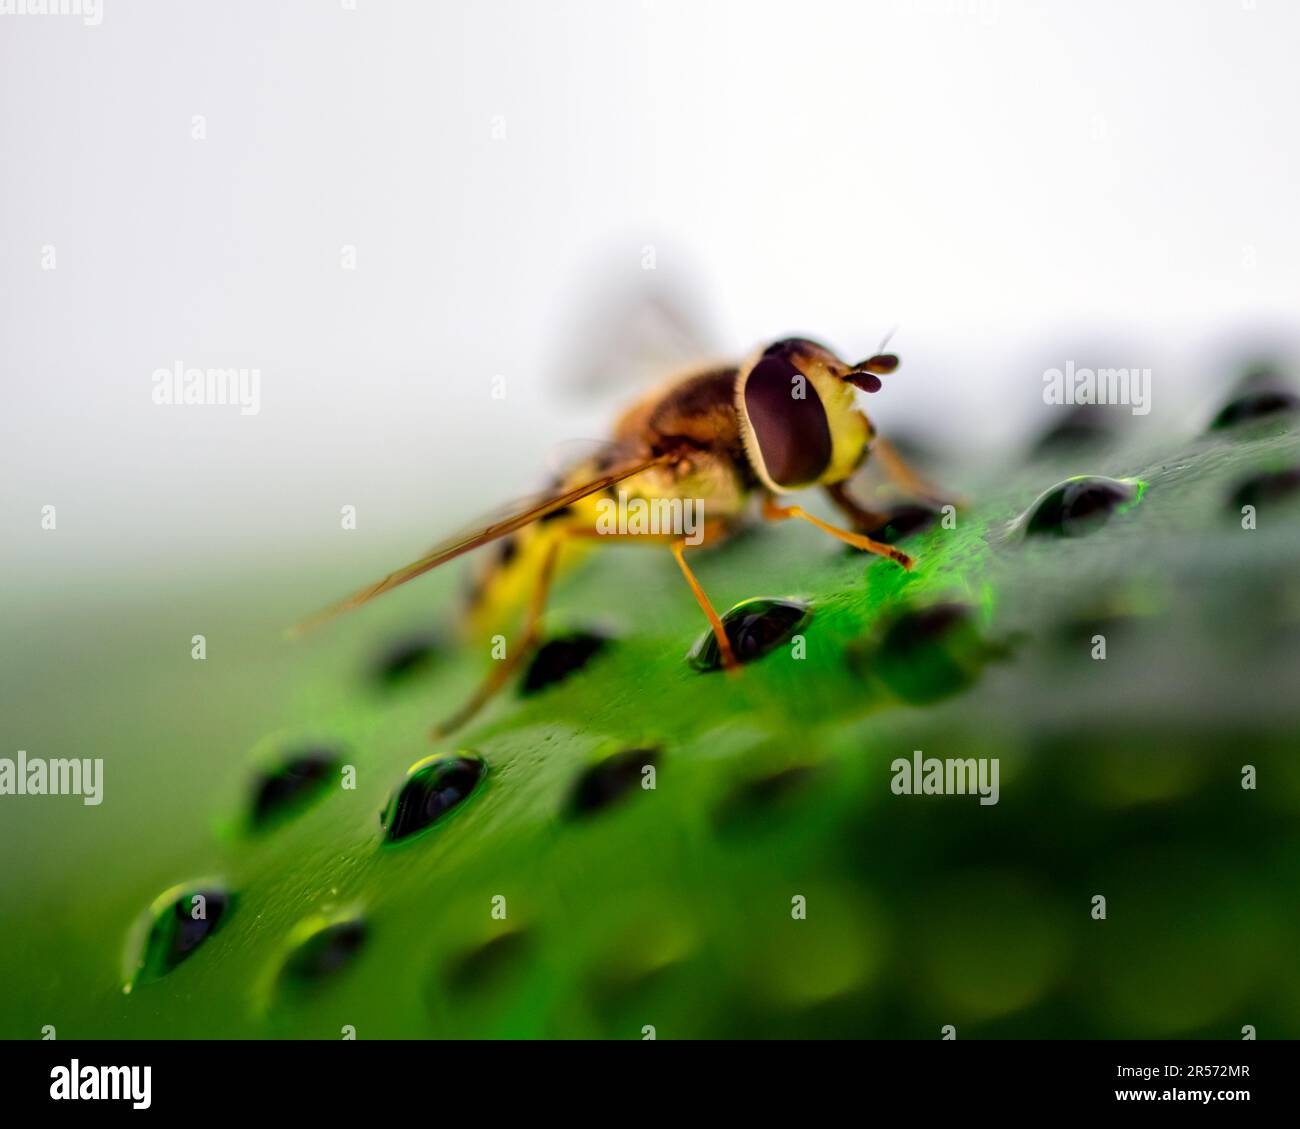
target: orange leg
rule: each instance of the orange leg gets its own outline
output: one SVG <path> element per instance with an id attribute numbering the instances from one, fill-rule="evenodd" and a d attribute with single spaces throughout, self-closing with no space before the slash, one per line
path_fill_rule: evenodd
<path id="1" fill-rule="evenodd" d="M 844 481 L 823 487 L 825 492 L 832 502 L 852 523 L 855 529 L 860 532 L 879 528 L 889 521 L 889 514 L 868 509 L 862 506 L 850 495 Z"/>
<path id="2" fill-rule="evenodd" d="M 545 609 L 562 541 L 557 540 L 549 547 L 526 615 L 522 637 L 507 657 L 497 662 L 495 668 L 466 703 L 450 717 L 431 731 L 432 740 L 438 740 L 450 734 L 470 720 L 506 683 L 511 675 L 533 650 L 540 638 L 540 625 Z"/>
<path id="3" fill-rule="evenodd" d="M 672 542 L 672 552 L 699 605 L 707 617 L 718 645 L 723 668 L 728 671 L 738 670 L 738 666 L 730 641 L 722 621 L 685 560 L 686 540 L 682 538 Z"/>
<path id="4" fill-rule="evenodd" d="M 598 537 L 605 540 L 653 542 L 658 543 L 668 539 L 674 556 L 698 603 L 708 620 L 718 645 L 723 668 L 729 672 L 739 670 L 739 665 L 721 619 L 683 557 L 687 549 L 702 547 L 712 540 L 719 540 L 726 534 L 727 528 L 724 522 L 709 521 L 704 523 L 701 538 L 698 545 L 690 545 L 685 538 L 677 535 L 600 534 L 593 530 L 575 530 L 574 535 L 584 537 Z"/>
<path id="5" fill-rule="evenodd" d="M 889 477 L 906 492 L 936 505 L 944 504 L 943 494 L 909 465 L 889 440 L 879 436 L 872 442 L 871 453 Z"/>
<path id="6" fill-rule="evenodd" d="M 771 495 L 765 495 L 763 506 L 763 517 L 768 520 L 784 520 L 790 518 L 799 518 L 806 521 L 832 536 L 850 545 L 891 559 L 906 569 L 910 569 L 914 563 L 911 557 L 894 547 L 859 534 L 837 528 L 817 518 L 798 506 L 779 506 Z"/>

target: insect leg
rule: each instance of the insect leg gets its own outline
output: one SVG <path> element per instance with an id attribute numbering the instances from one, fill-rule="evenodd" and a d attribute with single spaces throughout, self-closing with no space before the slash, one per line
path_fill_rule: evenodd
<path id="1" fill-rule="evenodd" d="M 722 539 L 728 535 L 730 528 L 725 521 L 705 521 L 702 531 L 702 536 L 698 545 L 690 545 L 685 538 L 662 534 L 601 534 L 592 529 L 574 528 L 572 536 L 599 538 L 612 542 L 659 543 L 670 538 L 670 548 L 696 599 L 708 620 L 718 643 L 722 665 L 725 670 L 734 671 L 740 669 L 721 620 L 684 558 L 685 549 L 700 547 Z"/>
<path id="2" fill-rule="evenodd" d="M 685 560 L 685 551 L 687 543 L 684 537 L 671 542 L 672 552 L 698 603 L 708 619 L 718 645 L 723 668 L 730 672 L 739 668 L 722 621 Z"/>
<path id="3" fill-rule="evenodd" d="M 763 506 L 763 517 L 768 520 L 782 520 L 794 517 L 807 521 L 828 534 L 850 545 L 891 559 L 906 569 L 910 569 L 914 563 L 911 557 L 894 547 L 859 534 L 837 528 L 817 518 L 798 506 L 779 506 L 770 495 L 765 495 Z"/>
<path id="4" fill-rule="evenodd" d="M 450 734 L 470 720 L 506 683 L 517 668 L 532 652 L 540 638 L 540 628 L 563 539 L 558 537 L 548 548 L 527 612 L 521 637 L 511 654 L 496 664 L 495 668 L 465 704 L 451 716 L 431 731 L 431 738 L 437 740 Z"/>
<path id="5" fill-rule="evenodd" d="M 838 509 L 848 517 L 856 529 L 861 531 L 877 529 L 888 522 L 890 515 L 865 508 L 849 495 L 845 482 L 839 482 L 824 487 L 825 492 Z"/>
<path id="6" fill-rule="evenodd" d="M 891 442 L 882 436 L 876 436 L 871 447 L 871 453 L 892 480 L 905 491 L 937 506 L 946 503 L 943 495 L 935 486 L 920 475 L 902 456 Z"/>

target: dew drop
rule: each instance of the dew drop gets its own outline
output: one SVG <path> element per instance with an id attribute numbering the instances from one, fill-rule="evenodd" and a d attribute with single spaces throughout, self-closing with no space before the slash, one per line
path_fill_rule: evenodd
<path id="1" fill-rule="evenodd" d="M 652 748 L 634 748 L 609 756 L 586 769 L 576 781 L 569 800 L 569 814 L 574 817 L 585 816 L 612 806 L 642 784 L 644 767 L 658 764 L 659 751 Z"/>
<path id="2" fill-rule="evenodd" d="M 135 984 L 164 976 L 194 954 L 198 948 L 222 926 L 233 910 L 235 899 L 229 891 L 215 884 L 205 882 L 189 886 L 174 887 L 156 899 L 134 933 L 128 949 L 127 991 Z"/>
<path id="3" fill-rule="evenodd" d="M 617 1029 L 633 1017 L 644 1017 L 648 1010 L 661 1010 L 665 999 L 682 998 L 680 993 L 693 991 L 689 980 L 689 960 L 697 945 L 689 926 L 683 923 L 682 907 L 669 903 L 653 903 L 638 909 L 607 939 L 605 951 L 595 954 L 589 969 L 589 989 L 591 1002 L 605 1022 Z"/>
<path id="4" fill-rule="evenodd" d="M 381 817 L 381 824 L 386 828 L 385 839 L 390 843 L 400 841 L 425 830 L 469 797 L 486 773 L 486 764 L 482 758 L 472 753 L 438 755 L 420 762 L 411 769 Z"/>
<path id="5" fill-rule="evenodd" d="M 1234 492 L 1232 498 L 1232 509 L 1238 513 L 1243 506 L 1249 505 L 1257 507 L 1262 504 L 1279 501 L 1295 493 L 1300 487 L 1300 466 L 1256 475 L 1240 483 Z"/>
<path id="6" fill-rule="evenodd" d="M 988 661 L 1004 654 L 1004 648 L 991 644 L 980 636 L 972 609 L 962 603 L 946 602 L 923 608 L 904 610 L 889 620 L 877 645 L 854 648 L 850 653 L 851 663 L 862 673 L 877 676 L 897 697 L 914 704 L 933 702 L 960 692 L 973 684 Z"/>
<path id="7" fill-rule="evenodd" d="M 280 974 L 280 983 L 295 988 L 306 988 L 316 985 L 340 972 L 354 960 L 364 944 L 367 936 L 367 926 L 361 918 L 355 917 L 332 921 L 314 921 L 306 923 L 299 929 L 302 939 L 294 943 L 283 964 Z"/>
<path id="8" fill-rule="evenodd" d="M 372 667 L 372 680 L 382 688 L 390 689 L 402 686 L 431 665 L 438 653 L 438 640 L 432 633 L 409 636 L 398 640 L 382 653 Z"/>
<path id="9" fill-rule="evenodd" d="M 607 638 L 593 633 L 575 632 L 547 640 L 538 650 L 531 660 L 521 685 L 521 694 L 528 695 L 565 680 L 588 664 L 610 642 Z"/>
<path id="10" fill-rule="evenodd" d="M 971 609 L 966 605 L 953 602 L 935 604 L 923 609 L 910 611 L 894 619 L 885 635 L 884 646 L 902 658 L 910 657 L 913 652 L 942 640 L 959 627 L 971 621 Z"/>
<path id="11" fill-rule="evenodd" d="M 1033 458 L 1059 454 L 1078 454 L 1085 451 L 1096 451 L 1114 438 L 1115 428 L 1106 408 L 1096 405 L 1080 404 L 1074 406 L 1064 419 L 1044 432 L 1034 445 L 1031 454 Z"/>
<path id="12" fill-rule="evenodd" d="M 342 759 L 336 751 L 324 748 L 305 748 L 290 752 L 276 765 L 260 772 L 253 781 L 249 820 L 253 831 L 262 831 L 299 812 L 317 798 L 337 776 Z"/>
<path id="13" fill-rule="evenodd" d="M 1212 430 L 1220 430 L 1244 423 L 1265 420 L 1300 409 L 1300 400 L 1294 392 L 1282 385 L 1260 382 L 1241 391 L 1225 404 L 1214 418 L 1210 426 Z"/>
<path id="14" fill-rule="evenodd" d="M 743 664 L 756 661 L 786 642 L 812 619 L 812 611 L 806 603 L 785 599 L 758 597 L 738 603 L 720 618 L 737 660 Z M 699 639 L 688 654 L 687 659 L 696 670 L 704 672 L 721 669 L 721 656 L 715 636 L 710 630 Z"/>
<path id="15" fill-rule="evenodd" d="M 894 507 L 888 512 L 887 520 L 874 529 L 865 534 L 875 540 L 888 544 L 893 544 L 912 534 L 925 530 L 934 524 L 940 518 L 940 512 L 933 507 L 917 503 L 910 503 Z M 853 549 L 854 552 L 864 551 Z"/>
<path id="16" fill-rule="evenodd" d="M 1026 535 L 1052 535 L 1062 537 L 1076 537 L 1091 533 L 1104 524 L 1111 516 L 1139 500 L 1143 491 L 1141 483 L 1098 476 L 1078 476 L 1053 486 L 1035 501 L 1023 519 Z"/>
<path id="17" fill-rule="evenodd" d="M 450 962 L 446 974 L 447 986 L 454 991 L 463 992 L 480 991 L 500 981 L 531 947 L 531 938 L 526 930 L 516 929 L 499 934 L 479 946 L 461 954 Z"/>
<path id="18" fill-rule="evenodd" d="M 814 765 L 793 765 L 744 781 L 731 792 L 718 809 L 716 821 L 720 829 L 731 830 L 750 825 L 769 826 L 772 816 L 805 790 L 820 775 L 820 770 Z"/>

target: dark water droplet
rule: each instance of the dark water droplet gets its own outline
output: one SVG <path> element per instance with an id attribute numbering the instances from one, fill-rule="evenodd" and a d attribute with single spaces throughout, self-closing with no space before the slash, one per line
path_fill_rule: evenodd
<path id="1" fill-rule="evenodd" d="M 1053 535 L 1063 537 L 1083 536 L 1100 527 L 1116 512 L 1137 501 L 1143 491 L 1139 484 L 1098 476 L 1078 476 L 1064 481 L 1048 490 L 1035 501 L 1028 511 L 1025 529 L 1027 535 Z"/>
<path id="2" fill-rule="evenodd" d="M 787 641 L 811 620 L 812 612 L 807 604 L 794 600 L 760 597 L 744 601 L 734 606 L 722 616 L 723 625 L 737 660 L 742 663 L 754 662 Z M 721 656 L 716 639 L 711 631 L 701 637 L 688 654 L 688 660 L 695 669 L 704 672 L 721 669 Z"/>
<path id="3" fill-rule="evenodd" d="M 652 748 L 635 748 L 612 755 L 587 768 L 578 779 L 570 796 L 569 811 L 571 816 L 584 816 L 607 808 L 641 786 L 645 766 L 658 764 L 659 751 Z"/>
<path id="4" fill-rule="evenodd" d="M 586 666 L 609 642 L 607 638 L 591 633 L 575 632 L 547 640 L 532 658 L 522 682 L 520 692 L 525 695 L 533 694 L 544 688 L 563 681 Z"/>
<path id="5" fill-rule="evenodd" d="M 416 675 L 430 667 L 438 653 L 438 641 L 435 635 L 429 633 L 411 636 L 399 640 L 381 654 L 373 667 L 371 679 L 383 688 L 395 688 L 408 682 Z"/>
<path id="6" fill-rule="evenodd" d="M 1233 397 L 1216 415 L 1210 425 L 1212 430 L 1224 429 L 1238 424 L 1268 419 L 1296 411 L 1300 406 L 1300 398 L 1291 390 L 1279 384 L 1271 385 L 1262 382 L 1255 382 Z"/>
<path id="7" fill-rule="evenodd" d="M 619 958 L 608 959 L 605 967 L 594 970 L 589 988 L 591 1005 L 612 1031 L 632 1027 L 632 1021 L 652 1011 L 659 1011 L 666 999 L 684 999 L 693 990 L 686 982 L 690 976 L 685 954 L 669 953 L 663 957 L 633 950 L 623 963 L 616 963 Z M 648 963 L 657 960 L 663 963 Z"/>
<path id="8" fill-rule="evenodd" d="M 255 831 L 264 830 L 306 807 L 322 793 L 336 777 L 342 762 L 338 752 L 323 748 L 307 748 L 289 752 L 278 765 L 262 771 L 254 778 L 250 808 L 250 824 Z"/>
<path id="9" fill-rule="evenodd" d="M 531 947 L 531 938 L 525 930 L 513 930 L 498 935 L 478 947 L 460 955 L 449 964 L 446 974 L 447 986 L 454 991 L 465 992 L 480 991 L 501 980 Z"/>
<path id="10" fill-rule="evenodd" d="M 385 839 L 392 844 L 426 829 L 469 797 L 486 773 L 486 762 L 472 752 L 437 756 L 419 764 L 412 769 L 381 817 L 381 823 L 386 829 Z"/>
<path id="11" fill-rule="evenodd" d="M 888 513 L 887 520 L 875 529 L 868 531 L 866 535 L 875 540 L 889 544 L 893 544 L 912 534 L 925 530 L 934 524 L 940 518 L 940 511 L 930 506 L 918 503 L 910 503 L 893 507 Z M 851 549 L 855 554 L 864 550 Z"/>
<path id="12" fill-rule="evenodd" d="M 885 646 L 901 657 L 909 655 L 917 649 L 926 647 L 947 637 L 955 629 L 972 621 L 972 611 L 967 605 L 952 602 L 938 604 L 919 610 L 911 611 L 895 619 L 890 626 L 885 636 Z"/>
<path id="13" fill-rule="evenodd" d="M 1095 451 L 1104 446 L 1114 438 L 1115 431 L 1114 416 L 1107 414 L 1108 408 L 1095 405 L 1080 404 L 1075 406 L 1062 420 L 1044 432 L 1035 443 L 1031 453 L 1035 457 L 1057 454 L 1076 454 L 1086 451 Z"/>
<path id="14" fill-rule="evenodd" d="M 359 918 L 351 918 L 321 925 L 295 946 L 286 958 L 280 974 L 281 982 L 291 987 L 305 988 L 316 985 L 347 967 L 356 957 L 365 943 L 368 931 L 365 922 Z"/>
<path id="15" fill-rule="evenodd" d="M 167 974 L 188 958 L 225 923 L 234 907 L 234 897 L 228 890 L 205 884 L 197 887 L 168 891 L 152 906 L 143 940 L 135 939 L 131 983 L 154 979 Z"/>
<path id="16" fill-rule="evenodd" d="M 741 783 L 723 802 L 718 809 L 716 821 L 720 829 L 733 830 L 751 823 L 768 824 L 772 817 L 782 806 L 805 790 L 820 774 L 820 769 L 811 765 L 794 765 Z"/>
<path id="17" fill-rule="evenodd" d="M 1238 513 L 1243 506 L 1249 505 L 1257 507 L 1262 504 L 1281 500 L 1300 490 L 1300 466 L 1256 475 L 1240 483 L 1232 495 L 1232 508 Z"/>
<path id="18" fill-rule="evenodd" d="M 1004 653 L 1004 649 L 991 644 L 980 635 L 972 609 L 960 603 L 941 603 L 926 608 L 905 610 L 888 621 L 877 645 L 854 648 L 850 653 L 851 662 L 861 673 L 876 676 L 901 699 L 915 704 L 932 702 L 957 693 L 973 684 L 987 661 Z"/>
<path id="19" fill-rule="evenodd" d="M 1088 658 L 1095 634 L 1101 634 L 1112 640 L 1124 637 L 1130 633 L 1141 614 L 1137 610 L 1101 604 L 1077 609 L 1065 617 L 1051 632 L 1051 636 L 1060 647 L 1064 649 L 1064 654 L 1072 658 Z"/>

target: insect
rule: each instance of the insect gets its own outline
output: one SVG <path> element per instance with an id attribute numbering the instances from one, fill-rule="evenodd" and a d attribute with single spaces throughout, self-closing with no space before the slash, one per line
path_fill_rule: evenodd
<path id="1" fill-rule="evenodd" d="M 617 420 L 609 447 L 569 468 L 548 491 L 504 516 L 442 542 L 421 557 L 303 622 L 295 631 L 357 607 L 464 554 L 495 541 L 496 549 L 477 575 L 466 618 L 467 626 L 479 629 L 526 601 L 522 637 L 462 709 L 433 731 L 435 737 L 446 735 L 472 717 L 503 685 L 538 644 L 547 599 L 559 560 L 601 540 L 625 540 L 668 547 L 714 633 L 724 668 L 734 670 L 738 662 L 722 622 L 685 558 L 689 549 L 719 543 L 749 518 L 757 495 L 764 520 L 802 519 L 844 542 L 911 569 L 913 560 L 901 550 L 865 535 L 885 524 L 889 516 L 860 506 L 847 492 L 846 482 L 873 452 L 886 472 L 902 486 L 924 497 L 934 496 L 857 406 L 856 391 L 875 393 L 900 364 L 896 355 L 880 352 L 856 364 L 844 362 L 827 347 L 805 338 L 787 338 L 758 349 L 738 366 L 717 366 L 685 373 L 635 403 Z M 704 515 L 701 531 L 689 539 L 680 532 L 610 534 L 597 528 L 599 504 L 616 496 L 622 501 L 696 501 Z M 786 494 L 819 486 L 853 528 L 840 528 L 781 500 Z"/>

